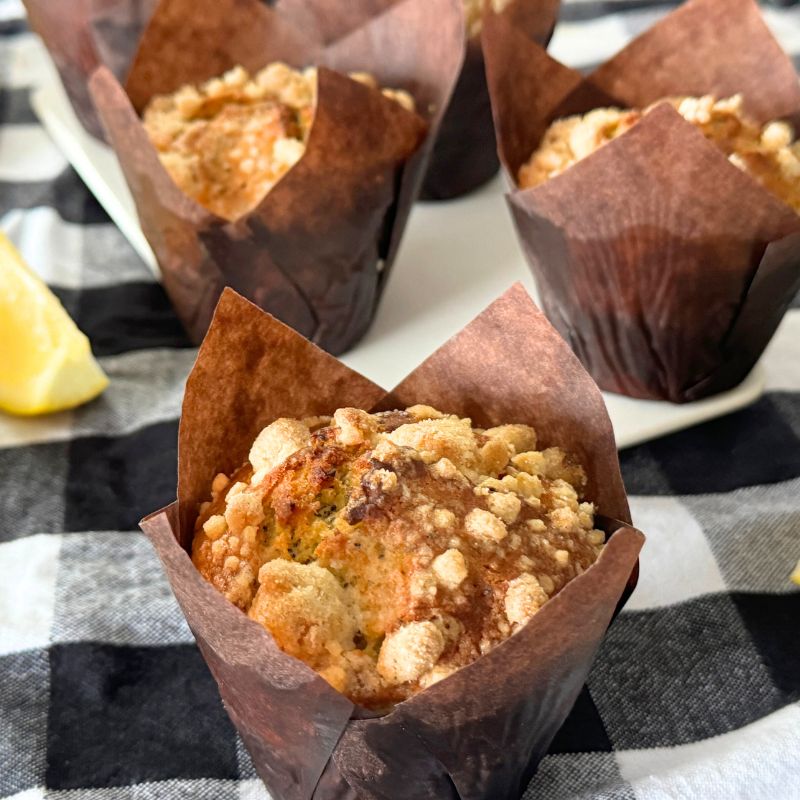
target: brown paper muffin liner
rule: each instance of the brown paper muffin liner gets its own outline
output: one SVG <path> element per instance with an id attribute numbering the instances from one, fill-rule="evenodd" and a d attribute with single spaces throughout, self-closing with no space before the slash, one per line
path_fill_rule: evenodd
<path id="1" fill-rule="evenodd" d="M 308 26 L 308 33 L 296 27 L 298 0 L 286 0 L 287 14 L 254 0 L 80 0 L 74 5 L 47 0 L 27 0 L 33 22 L 53 54 L 84 126 L 96 133 L 98 113 L 134 196 L 142 229 L 157 257 L 167 292 L 192 340 L 201 341 L 223 286 L 229 285 L 333 353 L 350 348 L 367 330 L 391 268 L 443 114 L 463 59 L 463 22 L 460 0 L 354 0 L 347 4 L 319 1 L 327 28 Z M 315 64 L 340 72 L 369 71 L 382 86 L 406 89 L 414 96 L 419 113 L 411 113 L 374 90 L 322 69 L 315 118 L 305 154 L 252 212 L 232 223 L 219 218 L 183 194 L 162 167 L 138 116 L 153 95 L 171 92 L 185 84 L 205 81 L 240 63 L 252 72 L 277 59 L 298 67 Z"/>
<path id="2" fill-rule="evenodd" d="M 687 402 L 730 389 L 743 380 L 759 358 L 800 286 L 800 216 L 737 167 L 666 103 L 631 129 L 560 175 L 533 189 L 511 191 L 508 198 L 520 241 L 539 288 L 545 312 L 602 389 L 640 398 Z M 743 93 L 745 112 L 758 123 L 781 118 L 800 123 L 800 83 L 789 58 L 781 51 L 752 0 L 690 0 L 585 78 L 549 57 L 542 48 L 501 19 L 487 19 L 483 39 L 500 156 L 512 183 L 554 119 L 604 106 L 644 107 L 666 96 L 715 94 L 718 98 Z"/>
<path id="3" fill-rule="evenodd" d="M 281 15 L 307 36 L 323 44 L 328 44 L 347 35 L 360 26 L 367 20 L 379 15 L 398 3 L 400 0 L 275 0 L 271 4 Z"/>
<path id="4" fill-rule="evenodd" d="M 67 95 L 83 127 L 96 138 L 105 140 L 105 133 L 90 95 L 88 85 L 91 74 L 99 65 L 106 64 L 119 80 L 123 80 L 130 66 L 138 41 L 159 0 L 29 0 L 23 0 L 31 27 L 43 40 L 57 68 Z"/>
<path id="5" fill-rule="evenodd" d="M 218 685 L 226 707 L 249 750 L 259 775 L 276 800 L 466 798 L 473 800 L 519 796 L 577 697 L 607 625 L 635 586 L 643 535 L 631 527 L 610 423 L 599 391 L 571 352 L 518 284 L 428 359 L 389 394 L 226 288 L 186 386 L 179 436 L 178 502 L 141 522 L 157 550 L 177 598 Z M 583 462 L 589 479 L 586 495 L 605 516 L 597 520 L 611 537 L 597 562 L 543 606 L 526 627 L 483 657 L 380 716 L 354 705 L 302 662 L 279 650 L 269 633 L 231 604 L 199 575 L 188 556 L 198 506 L 217 471 L 231 471 L 244 462 L 255 435 L 277 417 L 331 414 L 337 407 L 389 408 L 425 402 L 487 426 L 513 421 L 533 424 L 543 445 L 561 445 Z"/>
<path id="6" fill-rule="evenodd" d="M 480 35 L 467 39 L 464 63 L 435 144 L 420 195 L 422 200 L 449 200 L 468 194 L 484 184 L 496 175 L 500 168 Z M 560 5 L 560 0 L 512 0 L 499 15 L 519 31 L 545 47 L 552 36 Z"/>

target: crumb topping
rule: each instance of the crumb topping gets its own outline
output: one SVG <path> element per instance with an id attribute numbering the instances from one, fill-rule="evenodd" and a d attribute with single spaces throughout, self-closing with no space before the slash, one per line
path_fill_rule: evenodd
<path id="1" fill-rule="evenodd" d="M 202 575 L 239 608 L 270 631 L 281 648 L 315 668 L 331 685 L 358 703 L 373 709 L 386 709 L 477 659 L 521 628 L 555 594 L 596 560 L 606 539 L 594 526 L 594 506 L 582 498 L 586 477 L 581 466 L 559 448 L 538 449 L 535 429 L 521 424 L 479 429 L 466 420 L 422 405 L 404 410 L 372 414 L 353 408 L 338 409 L 331 419 L 278 419 L 261 432 L 252 446 L 250 460 L 231 476 L 219 475 L 212 481 L 210 502 L 204 503 L 196 525 L 192 559 Z"/>
<path id="2" fill-rule="evenodd" d="M 252 210 L 289 169 L 303 156 L 313 120 L 317 79 L 316 68 L 297 70 L 276 61 L 252 76 L 240 65 L 198 86 L 186 85 L 172 94 L 155 96 L 142 114 L 145 128 L 165 168 L 183 191 L 202 205 L 225 219 L 235 220 Z M 381 93 L 413 111 L 415 102 L 407 92 L 383 88 Z M 376 80 L 366 72 L 349 73 L 351 78 L 377 89 Z"/>
<path id="3" fill-rule="evenodd" d="M 665 98 L 688 121 L 694 125 L 728 157 L 729 161 L 800 213 L 800 141 L 795 141 L 794 131 L 788 123 L 774 120 L 761 127 L 745 116 L 741 94 L 718 100 L 710 94 L 702 97 Z M 658 103 L 643 110 L 625 110 L 614 108 L 598 108 L 586 114 L 567 117 L 553 122 L 547 130 L 539 147 L 519 170 L 519 188 L 531 188 L 559 175 L 571 166 L 630 129 Z"/>
<path id="4" fill-rule="evenodd" d="M 471 38 L 480 34 L 482 27 L 482 18 L 484 6 L 488 6 L 489 10 L 495 13 L 500 13 L 510 4 L 511 0 L 463 0 L 467 37 Z"/>

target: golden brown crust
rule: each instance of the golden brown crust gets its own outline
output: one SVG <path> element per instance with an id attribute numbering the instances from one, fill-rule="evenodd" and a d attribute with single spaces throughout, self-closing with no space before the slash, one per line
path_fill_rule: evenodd
<path id="1" fill-rule="evenodd" d="M 794 141 L 794 134 L 788 123 L 776 121 L 760 126 L 748 119 L 743 112 L 741 95 L 720 100 L 709 95 L 698 98 L 690 97 L 668 98 L 661 102 L 670 102 L 683 117 L 694 125 L 729 158 L 730 162 L 749 174 L 770 191 L 800 213 L 800 142 Z M 550 125 L 537 149 L 520 169 L 518 178 L 521 189 L 534 187 L 557 175 L 633 127 L 657 103 L 644 110 L 622 110 L 614 108 L 598 108 L 586 114 L 557 120 Z"/>
<path id="2" fill-rule="evenodd" d="M 339 409 L 330 425 L 313 431 L 307 421 L 277 420 L 259 436 L 256 458 L 272 465 L 271 454 L 298 448 L 266 472 L 254 470 L 249 463 L 228 479 L 215 478 L 211 500 L 198 519 L 193 549 L 193 562 L 208 581 L 272 633 L 279 645 L 320 672 L 330 683 L 356 702 L 375 709 L 390 706 L 481 656 L 517 630 L 556 592 L 595 561 L 605 536 L 593 528 L 593 505 L 579 501 L 586 475 L 559 449 L 536 451 L 535 431 L 527 426 L 511 425 L 484 431 L 472 428 L 469 422 L 422 406 L 404 411 L 373 415 L 356 409 Z"/>

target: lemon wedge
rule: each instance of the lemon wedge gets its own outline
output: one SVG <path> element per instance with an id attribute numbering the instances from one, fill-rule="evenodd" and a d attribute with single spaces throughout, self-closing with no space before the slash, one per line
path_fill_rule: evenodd
<path id="1" fill-rule="evenodd" d="M 107 387 L 108 379 L 92 355 L 88 339 L 77 327 L 58 300 L 47 287 L 30 269 L 5 235 L 0 231 L 0 409 L 17 414 L 32 415 L 53 412 L 74 407 L 94 398 Z"/>
<path id="2" fill-rule="evenodd" d="M 796 584 L 800 585 L 800 562 L 799 560 L 796 566 L 790 577 L 792 581 Z"/>

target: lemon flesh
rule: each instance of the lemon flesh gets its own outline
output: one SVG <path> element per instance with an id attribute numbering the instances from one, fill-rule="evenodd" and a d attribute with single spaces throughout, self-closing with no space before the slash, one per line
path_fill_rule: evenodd
<path id="1" fill-rule="evenodd" d="M 29 269 L 7 237 L 0 231 L 0 409 L 16 414 L 33 415 L 68 409 L 93 399 L 107 387 L 108 379 L 92 355 L 88 339 L 77 327 L 58 300 L 41 280 Z"/>

